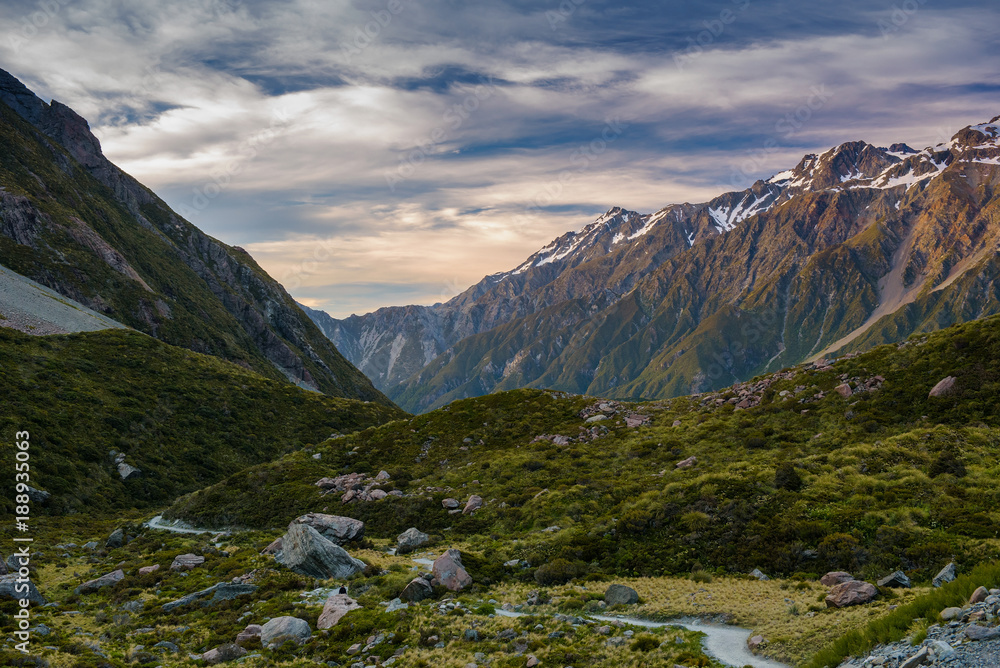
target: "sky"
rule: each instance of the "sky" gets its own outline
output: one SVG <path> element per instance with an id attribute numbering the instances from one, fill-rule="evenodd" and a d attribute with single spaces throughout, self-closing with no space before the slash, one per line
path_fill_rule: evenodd
<path id="1" fill-rule="evenodd" d="M 859 139 L 881 146 L 903 141 L 919 149 L 948 139 L 957 129 L 1000 116 L 1000 8 L 994 0 L 841 0 L 833 2 L 742 0 L 631 2 L 572 0 L 461 2 L 454 0 L 34 0 L 5 0 L 0 6 L 0 64 L 45 99 L 58 99 L 88 119 L 109 158 L 148 186 L 194 224 L 224 242 L 243 247 L 298 300 L 340 318 L 385 306 L 443 302 L 491 273 L 512 269 L 554 237 L 585 225 L 615 205 L 647 214 L 677 202 L 700 202 L 795 166 L 803 155 Z"/>

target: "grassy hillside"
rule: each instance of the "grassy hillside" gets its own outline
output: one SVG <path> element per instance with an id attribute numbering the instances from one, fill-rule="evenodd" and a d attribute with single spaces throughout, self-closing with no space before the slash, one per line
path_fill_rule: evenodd
<path id="1" fill-rule="evenodd" d="M 644 404 L 622 404 L 612 418 L 587 425 L 578 413 L 601 402 L 593 399 L 544 391 L 520 390 L 458 402 L 426 415 L 373 428 L 317 446 L 318 460 L 301 451 L 236 474 L 216 485 L 180 500 L 169 512 L 202 525 L 281 526 L 300 513 L 325 509 L 367 520 L 372 537 L 389 537 L 409 527 L 487 540 L 495 560 L 526 559 L 536 568 L 549 564 L 557 580 L 592 571 L 636 575 L 685 573 L 697 568 L 742 574 L 757 566 L 771 573 L 819 574 L 836 568 L 875 577 L 900 567 L 917 580 L 926 580 L 955 555 L 963 566 L 999 557 L 1000 423 L 997 394 L 1000 356 L 1000 318 L 989 318 L 875 350 L 830 366 L 804 365 L 717 393 Z M 384 489 L 400 488 L 407 496 L 341 506 L 337 494 L 322 497 L 313 483 L 322 476 L 384 469 L 393 476 Z M 450 515 L 440 507 L 445 496 L 463 501 L 472 493 L 484 497 L 485 507 L 472 516 Z M 929 399 L 930 388 L 947 375 L 957 377 L 954 394 Z M 626 414 L 650 416 L 647 426 L 626 427 Z M 535 438 L 542 435 L 563 435 L 574 439 L 566 446 Z M 760 404 L 739 410 L 743 390 Z M 853 395 L 845 399 L 833 389 L 847 380 Z M 687 470 L 676 465 L 693 455 L 698 462 Z"/>
<path id="2" fill-rule="evenodd" d="M 0 410 L 1 456 L 13 462 L 13 436 L 16 431 L 31 432 L 32 486 L 51 492 L 52 498 L 43 507 L 54 513 L 97 512 L 129 507 L 149 507 L 167 504 L 178 495 L 211 484 L 239 470 L 324 439 L 334 432 L 346 433 L 401 417 L 402 412 L 379 404 L 329 397 L 271 379 L 214 357 L 192 353 L 133 331 L 113 330 L 64 336 L 33 337 L 0 327 L 0 382 L 4 388 Z M 110 451 L 125 453 L 125 463 L 142 469 L 142 476 L 122 482 Z M 3 481 L 0 513 L 12 514 L 11 477 Z"/>

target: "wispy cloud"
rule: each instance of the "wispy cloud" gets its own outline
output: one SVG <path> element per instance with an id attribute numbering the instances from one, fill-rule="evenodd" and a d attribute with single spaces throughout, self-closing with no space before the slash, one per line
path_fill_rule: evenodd
<path id="1" fill-rule="evenodd" d="M 433 303 L 489 273 L 509 269 L 557 234 L 580 226 L 613 205 L 650 212 L 675 201 L 698 201 L 789 167 L 805 153 L 853 139 L 925 145 L 954 129 L 998 114 L 998 7 L 986 0 L 951 2 L 946 9 L 931 2 L 893 22 L 893 2 L 882 7 L 858 0 L 812 7 L 786 0 L 737 0 L 706 4 L 584 1 L 553 29 L 547 3 L 503 2 L 463 6 L 442 0 L 368 0 L 334 4 L 310 0 L 166 0 L 123 4 L 114 0 L 52 0 L 59 5 L 27 39 L 22 27 L 41 6 L 36 2 L 9 2 L 0 7 L 0 63 L 38 92 L 65 102 L 90 119 L 110 158 L 152 187 L 209 233 L 249 249 L 268 271 L 289 281 L 293 294 L 338 316 L 404 302 Z M 574 157 L 614 119 L 628 127 L 540 206 L 538 192 L 574 165 Z M 811 113 L 791 130 L 780 123 L 805 107 Z M 224 181 L 226 185 L 194 207 L 198 192 Z M 823 104 L 810 106 L 817 87 L 826 92 Z M 405 179 L 386 179 L 405 165 Z"/>

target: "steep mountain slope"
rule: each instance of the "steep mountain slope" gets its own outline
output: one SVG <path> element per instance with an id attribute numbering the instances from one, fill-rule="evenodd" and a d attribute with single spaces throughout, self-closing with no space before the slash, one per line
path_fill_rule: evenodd
<path id="1" fill-rule="evenodd" d="M 426 310 L 453 314 L 495 313 L 495 318 L 469 318 L 472 334 L 457 339 L 449 329 L 432 355 L 406 357 L 412 338 L 413 316 L 397 312 L 395 320 L 380 317 L 387 309 L 324 329 L 368 354 L 366 370 L 394 400 L 410 410 L 423 411 L 457 399 L 515 387 L 545 387 L 620 398 L 673 396 L 720 387 L 762 372 L 834 352 L 858 349 L 998 312 L 1000 303 L 993 278 L 997 270 L 998 206 L 995 191 L 1000 175 L 996 120 L 960 131 L 951 142 L 917 152 L 900 143 L 884 149 L 852 141 L 801 161 L 797 166 L 743 192 L 728 193 L 705 204 L 672 206 L 646 217 L 614 209 L 578 235 L 565 236 L 510 273 L 493 276 L 446 304 Z M 385 358 L 371 352 L 391 340 L 397 366 L 423 367 L 406 380 L 377 375 Z M 539 277 L 535 283 L 524 282 L 523 275 Z M 409 314 L 426 312 L 410 306 Z"/>
<path id="2" fill-rule="evenodd" d="M 295 449 L 324 440 L 336 432 L 348 433 L 404 417 L 401 411 L 372 402 L 331 397 L 296 387 L 283 380 L 271 379 L 215 357 L 194 353 L 131 330 L 119 329 L 62 336 L 30 336 L 0 326 L 0 381 L 4 389 L 0 412 L 0 430 L 9 435 L 0 446 L 0 455 L 14 461 L 13 433 L 29 432 L 31 485 L 52 495 L 32 509 L 32 514 L 69 514 L 162 506 L 180 495 L 221 479 L 245 467 L 266 462 Z M 14 513 L 13 474 L 1 483 L 0 513 L 10 518 Z"/>
<path id="3" fill-rule="evenodd" d="M 0 71 L 0 264 L 120 322 L 172 344 L 227 359 L 275 379 L 284 379 L 331 395 L 390 402 L 332 346 L 277 282 L 267 275 L 246 252 L 214 240 L 171 211 L 156 195 L 106 160 L 85 120 L 57 101 L 47 105 L 8 73 Z"/>

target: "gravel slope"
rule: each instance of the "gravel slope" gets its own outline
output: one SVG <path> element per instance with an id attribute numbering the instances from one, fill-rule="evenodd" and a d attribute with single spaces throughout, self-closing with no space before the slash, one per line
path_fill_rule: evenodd
<path id="1" fill-rule="evenodd" d="M 122 324 L 92 310 L 0 265 L 0 326 L 12 328 L 32 335 L 61 334 L 126 327 Z"/>

